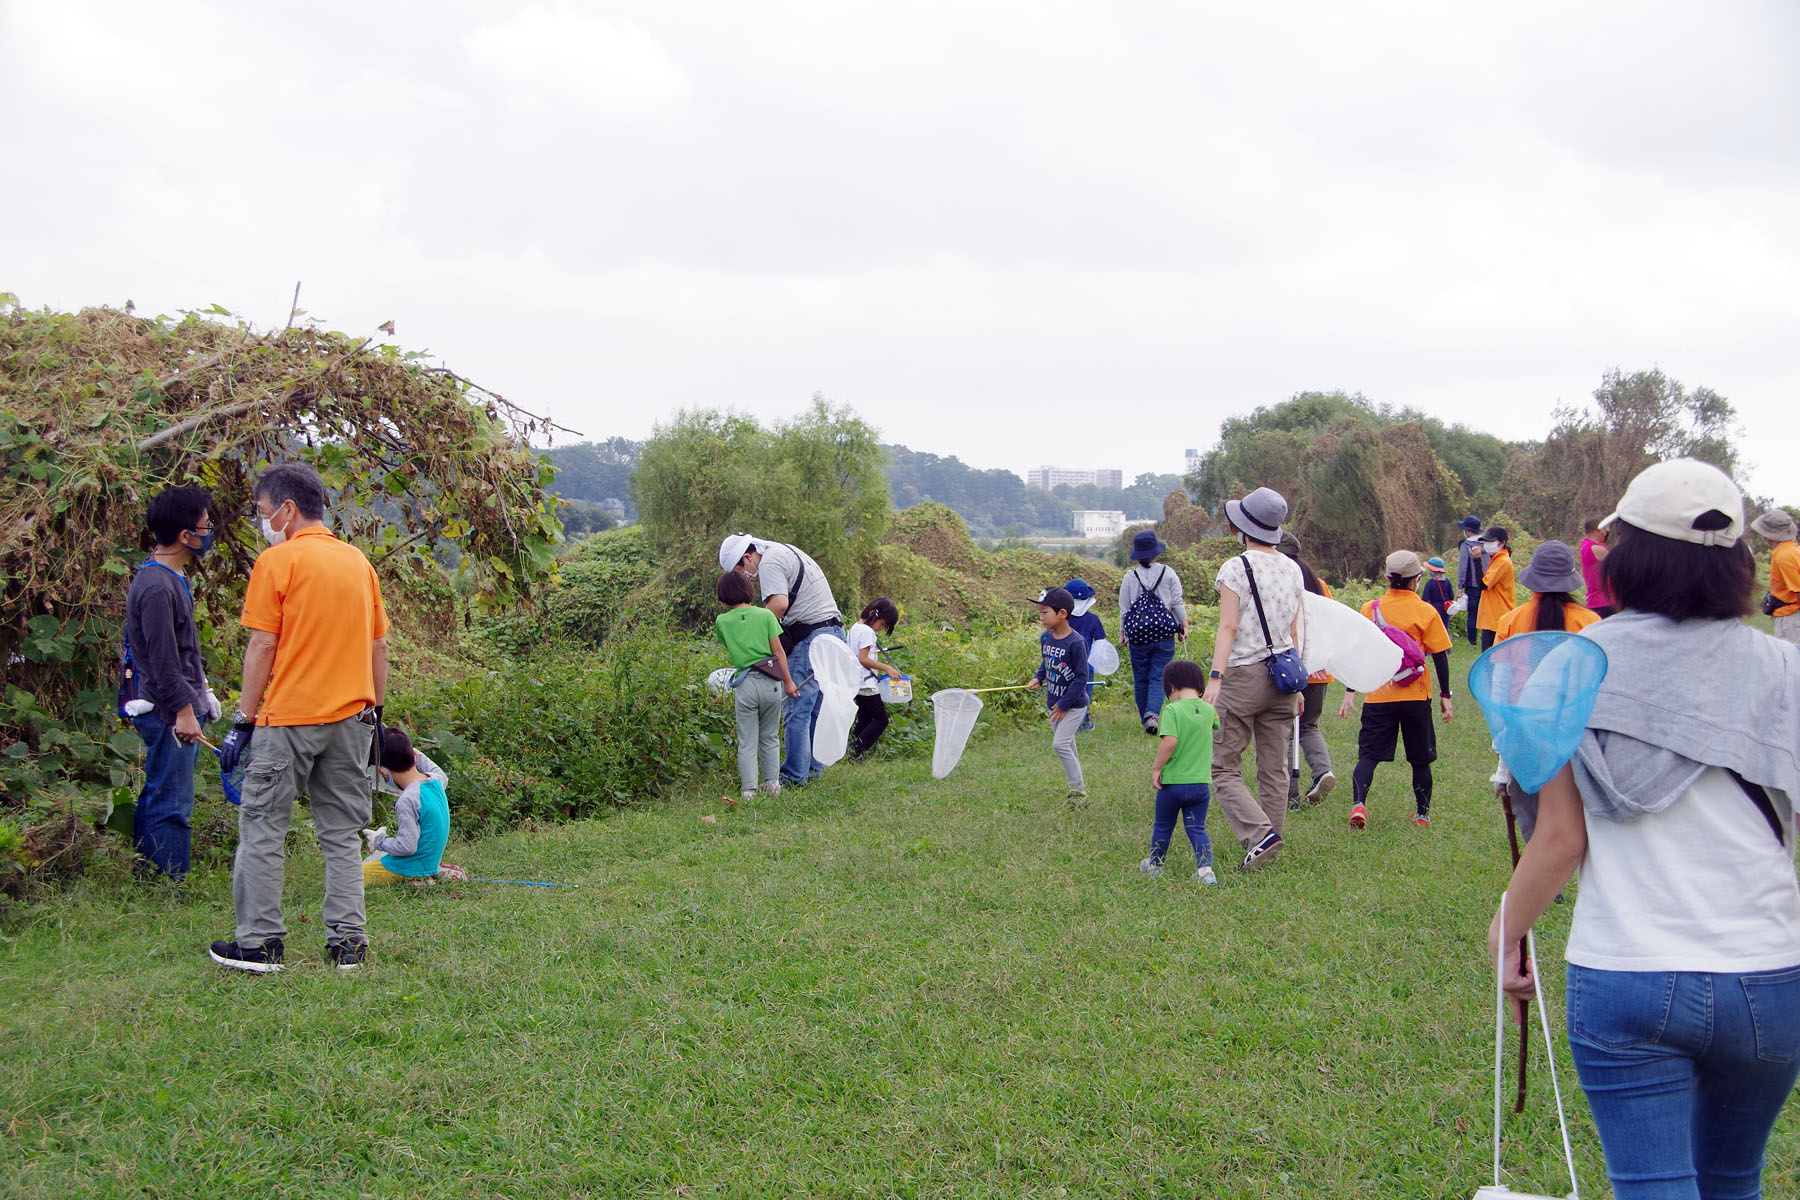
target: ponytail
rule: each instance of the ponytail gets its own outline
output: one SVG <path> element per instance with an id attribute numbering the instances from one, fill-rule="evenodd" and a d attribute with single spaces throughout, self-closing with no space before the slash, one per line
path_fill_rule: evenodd
<path id="1" fill-rule="evenodd" d="M 1535 632 L 1566 632 L 1565 615 L 1566 608 L 1572 604 L 1571 595 L 1566 592 L 1546 592 L 1538 594 L 1537 622 Z"/>

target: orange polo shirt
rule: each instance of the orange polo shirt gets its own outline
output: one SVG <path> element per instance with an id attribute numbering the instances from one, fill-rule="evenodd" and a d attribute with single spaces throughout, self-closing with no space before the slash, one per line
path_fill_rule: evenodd
<path id="1" fill-rule="evenodd" d="M 1773 616 L 1785 616 L 1800 612 L 1800 544 L 1791 540 L 1777 544 L 1772 550 L 1769 591 L 1785 603 L 1776 609 Z"/>
<path id="2" fill-rule="evenodd" d="M 1514 635 L 1536 631 L 1540 594 L 1532 592 L 1529 600 L 1502 616 L 1496 635 L 1496 644 Z M 1565 605 L 1563 612 L 1564 632 L 1575 633 L 1602 620 L 1598 614 L 1587 608 L 1571 601 Z"/>
<path id="3" fill-rule="evenodd" d="M 1411 635 L 1429 655 L 1449 650 L 1451 645 L 1449 634 L 1437 612 L 1414 592 L 1404 589 L 1390 589 L 1379 598 L 1382 621 Z M 1365 704 L 1430 699 L 1433 668 L 1428 660 L 1423 671 L 1412 683 L 1401 684 L 1390 682 L 1365 697 Z M 1374 622 L 1374 600 L 1361 607 L 1362 614 Z"/>
<path id="4" fill-rule="evenodd" d="M 1500 619 L 1518 605 L 1515 586 L 1515 569 L 1508 549 L 1502 549 L 1492 557 L 1484 575 L 1484 587 L 1481 597 L 1477 628 L 1481 630 L 1498 630 Z"/>
<path id="5" fill-rule="evenodd" d="M 264 551 L 254 564 L 240 621 L 246 628 L 275 634 L 278 638 L 272 673 L 257 716 L 260 725 L 288 726 L 331 723 L 349 718 L 375 702 L 372 642 L 387 635 L 388 624 L 375 571 L 361 551 L 339 539 L 323 526 L 310 526 Z"/>

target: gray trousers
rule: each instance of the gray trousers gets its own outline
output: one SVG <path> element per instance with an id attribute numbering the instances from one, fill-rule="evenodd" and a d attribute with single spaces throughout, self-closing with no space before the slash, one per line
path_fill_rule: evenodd
<path id="1" fill-rule="evenodd" d="M 1299 725 L 1299 742 L 1306 766 L 1314 780 L 1333 769 L 1328 747 L 1319 725 L 1329 687 L 1329 683 L 1309 683 L 1303 693 L 1304 706 Z M 1299 776 L 1290 776 L 1289 801 L 1297 799 L 1302 788 Z"/>
<path id="2" fill-rule="evenodd" d="M 736 686 L 734 704 L 737 740 L 737 760 L 741 789 L 748 792 L 758 786 L 760 769 L 762 782 L 771 785 L 777 782 L 781 748 L 780 725 L 785 694 L 781 682 L 756 671 L 749 671 Z"/>
<path id="3" fill-rule="evenodd" d="M 281 905 L 285 871 L 285 842 L 296 797 L 307 794 L 316 838 L 326 862 L 322 914 L 328 942 L 367 943 L 360 831 L 371 817 L 372 769 L 369 764 L 374 728 L 353 717 L 332 724 L 257 728 L 249 748 L 239 818 L 239 837 L 232 882 L 237 942 L 249 948 L 286 934 Z"/>
<path id="4" fill-rule="evenodd" d="M 1773 633 L 1778 638 L 1793 643 L 1800 644 L 1800 613 L 1773 617 Z"/>
<path id="5" fill-rule="evenodd" d="M 1082 769 L 1075 747 L 1075 740 L 1089 709 L 1085 706 L 1067 710 L 1061 719 L 1053 725 L 1053 750 L 1061 761 L 1070 789 L 1078 789 L 1084 786 Z"/>

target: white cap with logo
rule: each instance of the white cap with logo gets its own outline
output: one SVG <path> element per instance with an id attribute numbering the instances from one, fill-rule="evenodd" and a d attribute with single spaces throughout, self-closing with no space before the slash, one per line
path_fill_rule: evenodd
<path id="1" fill-rule="evenodd" d="M 1744 530 L 1742 495 L 1736 484 L 1721 469 L 1699 460 L 1683 458 L 1656 463 L 1639 473 L 1630 483 L 1616 510 L 1600 523 L 1603 529 L 1619 519 L 1652 534 L 1702 545 L 1730 547 L 1736 545 Z M 1695 523 L 1706 514 L 1716 511 L 1730 519 L 1726 527 L 1715 529 L 1697 528 Z"/>

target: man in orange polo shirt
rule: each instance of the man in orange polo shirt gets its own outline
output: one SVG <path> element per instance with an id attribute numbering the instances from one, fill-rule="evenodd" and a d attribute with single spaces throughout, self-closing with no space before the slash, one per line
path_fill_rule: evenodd
<path id="1" fill-rule="evenodd" d="M 1358 760 L 1352 775 L 1353 801 L 1348 823 L 1355 830 L 1366 826 L 1366 803 L 1377 763 L 1394 760 L 1397 741 L 1404 735 L 1406 757 L 1412 769 L 1416 827 L 1428 826 L 1433 784 L 1431 764 L 1436 759 L 1435 732 L 1430 709 L 1430 679 L 1422 664 L 1416 677 L 1403 682 L 1390 682 L 1369 695 L 1364 703 L 1358 741 Z M 1401 550 L 1388 555 L 1385 566 L 1389 588 L 1380 598 L 1362 606 L 1362 613 L 1371 620 L 1407 634 L 1431 657 L 1437 679 L 1442 719 L 1448 724 L 1453 714 L 1449 669 L 1450 634 L 1436 611 L 1416 594 L 1424 567 L 1416 552 Z M 1354 693 L 1347 689 L 1338 716 L 1347 718 L 1353 709 Z"/>
<path id="2" fill-rule="evenodd" d="M 325 859 L 323 915 L 329 956 L 340 971 L 361 967 L 367 948 L 360 833 L 371 815 L 371 757 L 387 682 L 386 618 L 376 573 L 361 551 L 337 538 L 324 526 L 325 492 L 318 473 L 299 463 L 270 468 L 256 483 L 255 498 L 263 534 L 271 544 L 253 567 L 241 620 L 251 635 L 245 652 L 241 701 L 219 755 L 228 771 L 241 755 L 246 763 L 233 880 L 236 938 L 212 944 L 211 957 L 223 966 L 260 973 L 282 969 L 284 929 L 281 907 L 285 840 L 296 795 L 307 794 L 316 837 Z"/>

